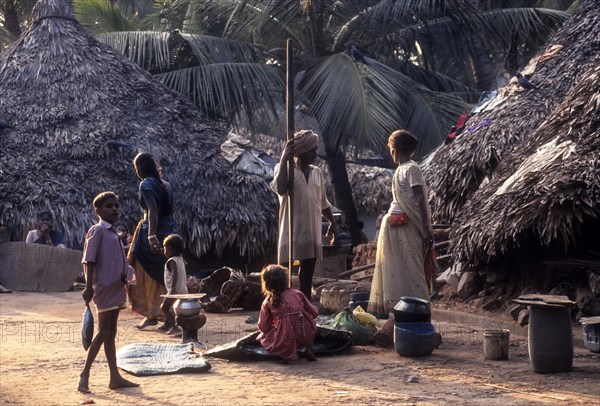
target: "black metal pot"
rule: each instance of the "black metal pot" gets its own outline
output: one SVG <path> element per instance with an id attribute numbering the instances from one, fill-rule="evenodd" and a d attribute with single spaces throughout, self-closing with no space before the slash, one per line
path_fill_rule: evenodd
<path id="1" fill-rule="evenodd" d="M 407 322 L 431 322 L 431 310 L 429 301 L 414 297 L 405 296 L 400 298 L 399 302 L 394 306 L 393 311 L 396 322 L 406 323 Z"/>

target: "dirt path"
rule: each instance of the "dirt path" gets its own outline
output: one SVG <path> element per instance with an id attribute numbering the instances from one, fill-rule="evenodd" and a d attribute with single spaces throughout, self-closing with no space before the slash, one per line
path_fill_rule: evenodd
<path id="1" fill-rule="evenodd" d="M 600 356 L 576 347 L 573 372 L 541 375 L 531 372 L 524 338 L 512 339 L 509 361 L 488 361 L 483 359 L 479 333 L 462 326 L 433 321 L 444 336 L 444 344 L 430 356 L 419 358 L 402 358 L 391 349 L 372 347 L 355 347 L 342 355 L 320 357 L 317 363 L 309 363 L 304 360 L 287 365 L 266 361 L 237 363 L 211 359 L 212 369 L 207 373 L 128 378 L 142 385 L 138 388 L 114 391 L 108 389 L 108 369 L 102 351 L 93 367 L 90 383 L 92 394 L 82 395 L 75 390 L 78 376 L 83 366 L 85 354 L 80 342 L 80 319 L 83 308 L 79 292 L 57 293 L 15 293 L 0 295 L 0 405 L 77 405 L 89 399 L 99 405 L 218 405 L 337 404 L 360 405 L 368 404 L 469 405 L 600 405 Z M 245 324 L 248 312 L 232 312 L 224 315 L 208 314 L 209 321 L 201 331 L 201 339 L 212 345 L 223 343 L 254 331 L 255 325 Z M 128 310 L 121 313 L 117 347 L 136 342 L 179 342 L 153 331 L 138 331 L 133 327 L 140 319 Z"/>

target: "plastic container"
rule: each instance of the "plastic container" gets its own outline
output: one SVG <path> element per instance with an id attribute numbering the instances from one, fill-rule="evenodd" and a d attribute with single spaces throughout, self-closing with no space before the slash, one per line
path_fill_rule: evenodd
<path id="1" fill-rule="evenodd" d="M 543 306 L 531 306 L 528 330 L 528 339 L 529 355 L 532 368 L 534 372 L 544 373 L 549 372 L 565 372 L 572 370 L 573 358 L 573 342 L 571 321 L 570 314 L 570 308 L 555 306 L 551 307 Z"/>
<path id="2" fill-rule="evenodd" d="M 431 354 L 436 346 L 436 332 L 434 327 L 431 323 L 425 322 L 417 322 L 413 323 L 395 323 L 394 332 L 394 343 L 396 352 L 401 356 L 412 357 L 424 356 Z"/>
<path id="3" fill-rule="evenodd" d="M 490 360 L 504 360 L 508 359 L 510 330 L 505 329 L 487 329 L 483 331 L 483 344 L 484 358 Z"/>
<path id="4" fill-rule="evenodd" d="M 583 336 L 584 346 L 593 352 L 600 353 L 600 316 L 597 317 L 583 318 L 580 320 L 582 324 Z"/>

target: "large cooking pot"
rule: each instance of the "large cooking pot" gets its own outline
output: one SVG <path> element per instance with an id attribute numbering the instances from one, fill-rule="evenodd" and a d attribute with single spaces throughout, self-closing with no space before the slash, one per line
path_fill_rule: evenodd
<path id="1" fill-rule="evenodd" d="M 399 302 L 394 306 L 393 311 L 396 322 L 406 323 L 409 322 L 431 322 L 431 310 L 429 301 L 415 297 L 405 296 L 400 298 Z"/>

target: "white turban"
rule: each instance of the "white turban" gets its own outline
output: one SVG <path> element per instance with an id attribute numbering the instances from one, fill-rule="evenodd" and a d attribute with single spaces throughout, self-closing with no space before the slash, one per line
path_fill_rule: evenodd
<path id="1" fill-rule="evenodd" d="M 319 140 L 318 135 L 313 132 L 309 130 L 302 130 L 297 132 L 294 136 L 294 155 L 297 156 L 301 155 L 318 147 Z"/>

